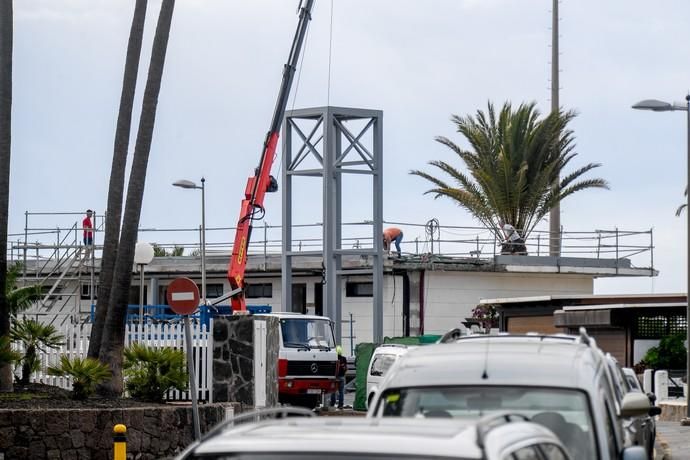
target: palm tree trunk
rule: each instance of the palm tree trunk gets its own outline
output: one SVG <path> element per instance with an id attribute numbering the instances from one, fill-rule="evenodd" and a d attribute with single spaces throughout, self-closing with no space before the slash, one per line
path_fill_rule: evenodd
<path id="1" fill-rule="evenodd" d="M 7 259 L 8 215 L 10 180 L 11 134 L 12 77 L 13 19 L 13 5 L 12 0 L 0 0 L 0 336 L 8 335 L 10 328 L 10 306 L 6 294 Z M 0 367 L 0 392 L 12 392 L 12 368 L 10 364 Z"/>
<path id="2" fill-rule="evenodd" d="M 142 109 L 127 193 L 124 216 L 112 288 L 99 357 L 101 361 L 110 365 L 112 373 L 112 378 L 101 387 L 101 394 L 120 395 L 123 388 L 122 370 L 125 324 L 128 296 L 131 282 L 135 248 L 143 198 L 148 160 L 151 145 L 157 107 L 175 0 L 163 0 L 154 38 L 147 82 L 143 99 Z"/>
<path id="3" fill-rule="evenodd" d="M 106 317 L 115 267 L 120 230 L 125 173 L 131 126 L 132 111 L 139 65 L 146 14 L 147 0 L 137 0 L 134 10 L 127 51 L 120 104 L 115 137 L 107 204 L 107 209 L 103 253 L 99 278 L 99 288 L 95 319 L 92 329 L 89 343 L 88 356 L 97 359 L 99 355 L 103 330 Z"/>

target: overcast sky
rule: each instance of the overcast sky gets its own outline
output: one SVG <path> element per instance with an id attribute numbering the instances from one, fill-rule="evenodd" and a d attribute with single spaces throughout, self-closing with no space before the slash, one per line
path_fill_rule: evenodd
<path id="1" fill-rule="evenodd" d="M 477 222 L 450 201 L 423 196 L 427 183 L 407 173 L 433 159 L 454 160 L 450 152 L 432 139 L 439 134 L 461 142 L 449 120 L 452 114 L 464 115 L 486 107 L 486 103 L 535 101 L 542 112 L 550 110 L 550 0 L 317 0 L 304 56 L 289 109 L 331 105 L 383 110 L 384 114 L 384 218 L 389 221 L 422 223 L 436 216 L 442 225 L 477 226 Z M 566 0 L 561 3 L 561 106 L 580 113 L 573 123 L 579 154 L 572 167 L 596 161 L 604 165 L 593 173 L 610 181 L 611 191 L 588 190 L 562 202 L 564 231 L 592 231 L 596 229 L 654 230 L 654 266 L 662 272 L 658 278 L 596 281 L 596 293 L 686 292 L 686 219 L 673 216 L 682 201 L 686 178 L 687 120 L 684 112 L 656 113 L 631 110 L 632 103 L 648 98 L 682 102 L 690 87 L 689 31 L 690 3 L 686 0 Z M 282 70 L 297 21 L 297 0 L 177 0 L 175 9 L 149 165 L 141 221 L 141 227 L 193 227 L 199 225 L 199 196 L 195 192 L 170 187 L 174 180 L 206 178 L 207 227 L 234 226 L 247 177 L 255 167 L 272 114 Z M 134 2 L 121 0 L 15 0 L 13 125 L 10 209 L 10 233 L 23 232 L 25 211 L 104 212 L 126 47 Z M 135 112 L 140 109 L 151 43 L 161 1 L 150 0 Z M 296 190 L 296 221 L 305 223 L 320 222 L 320 203 L 307 186 Z M 345 220 L 360 221 L 369 217 L 359 183 L 347 187 Z M 268 198 L 266 222 L 277 225 L 281 222 L 280 195 Z M 35 218 L 30 226 L 55 227 L 58 218 Z M 634 260 L 639 265 L 649 266 L 649 255 Z M 408 241 L 421 231 L 406 228 Z M 232 234 L 208 238 L 230 242 Z M 332 31 L 329 87 L 329 38 Z"/>

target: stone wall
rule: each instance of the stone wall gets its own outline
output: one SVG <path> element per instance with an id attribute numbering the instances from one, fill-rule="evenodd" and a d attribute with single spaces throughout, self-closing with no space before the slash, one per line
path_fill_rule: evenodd
<path id="1" fill-rule="evenodd" d="M 190 406 L 159 406 L 107 409 L 0 409 L 0 460 L 75 459 L 109 460 L 113 458 L 113 427 L 120 422 L 127 426 L 127 446 L 128 458 L 150 460 L 173 456 L 192 442 L 193 435 L 192 412 Z M 224 419 L 229 405 L 225 404 L 200 405 L 200 424 L 202 434 Z"/>
<path id="2" fill-rule="evenodd" d="M 263 369 L 266 385 L 266 396 L 265 407 L 272 407 L 278 405 L 278 382 L 277 369 L 279 345 L 279 319 L 271 316 L 222 316 L 214 318 L 213 331 L 213 402 L 237 402 L 244 406 L 255 407 L 260 406 L 255 399 L 255 351 L 262 349 L 260 345 L 255 343 L 254 330 L 254 322 L 264 322 L 266 326 L 265 360 Z"/>

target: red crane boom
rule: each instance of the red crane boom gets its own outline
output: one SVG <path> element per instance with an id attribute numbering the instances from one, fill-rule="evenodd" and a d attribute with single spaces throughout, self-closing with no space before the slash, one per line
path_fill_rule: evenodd
<path id="1" fill-rule="evenodd" d="M 306 0 L 299 7 L 299 22 L 296 30 L 287 64 L 284 67 L 282 80 L 270 128 L 265 140 L 259 165 L 255 171 L 254 176 L 249 177 L 245 190 L 245 196 L 242 202 L 228 273 L 228 277 L 231 287 L 231 304 L 234 311 L 246 311 L 246 305 L 243 291 L 245 284 L 244 280 L 247 260 L 247 252 L 254 220 L 260 220 L 264 214 L 264 199 L 266 192 L 277 192 L 277 182 L 270 174 L 275 155 L 280 129 L 285 112 L 301 48 L 305 38 L 314 0 Z"/>

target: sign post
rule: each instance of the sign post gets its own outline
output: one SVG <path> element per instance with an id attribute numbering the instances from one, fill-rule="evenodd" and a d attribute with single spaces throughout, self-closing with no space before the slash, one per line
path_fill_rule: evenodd
<path id="1" fill-rule="evenodd" d="M 166 296 L 168 303 L 173 311 L 178 314 L 183 315 L 184 322 L 186 349 L 192 404 L 194 429 L 195 439 L 201 439 L 197 396 L 197 386 L 194 368 L 192 339 L 189 315 L 195 312 L 198 308 L 200 299 L 198 287 L 191 279 L 184 277 L 174 279 L 168 287 Z"/>

